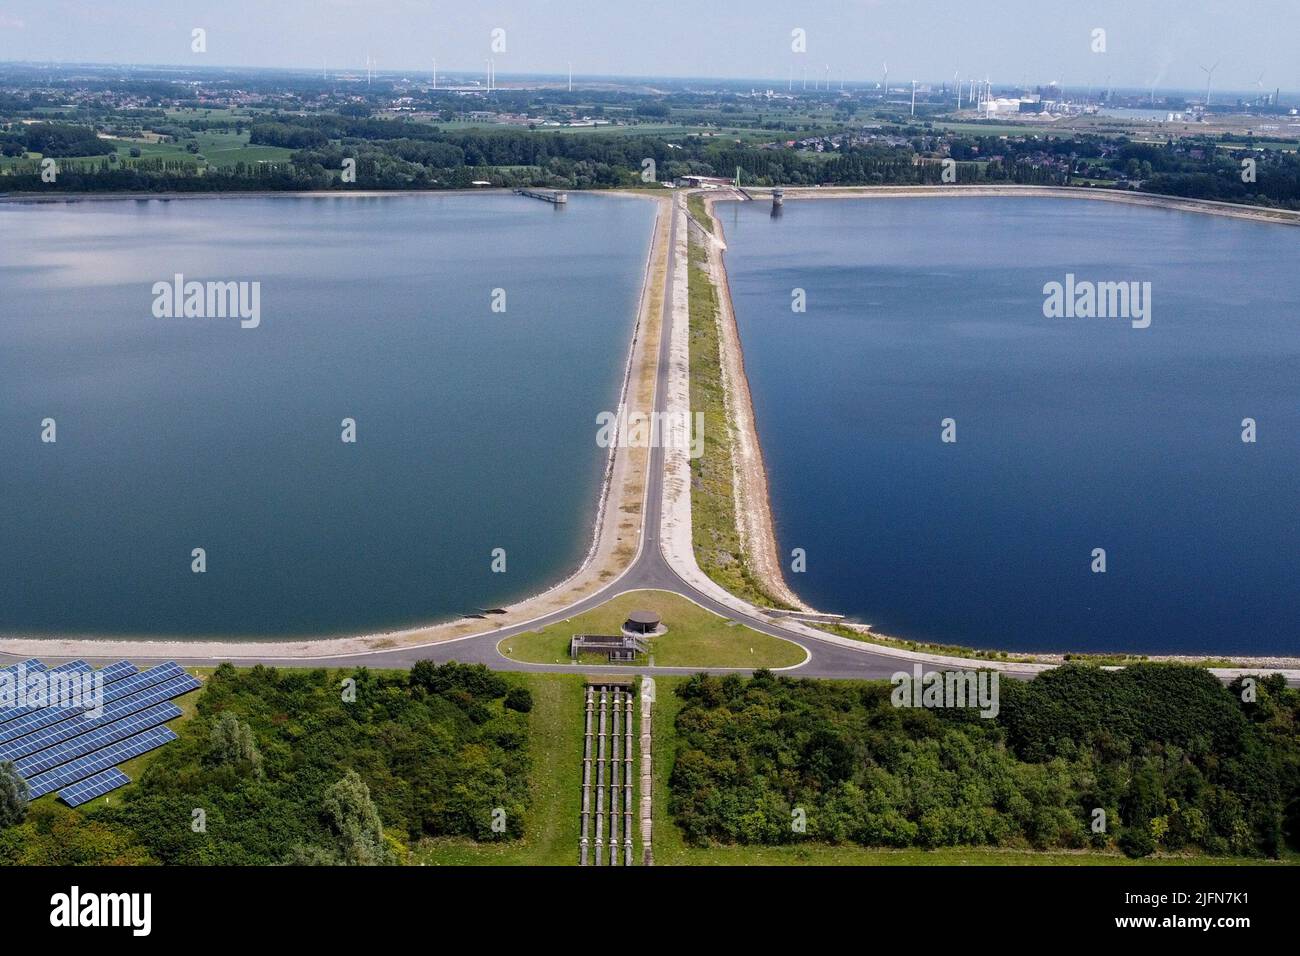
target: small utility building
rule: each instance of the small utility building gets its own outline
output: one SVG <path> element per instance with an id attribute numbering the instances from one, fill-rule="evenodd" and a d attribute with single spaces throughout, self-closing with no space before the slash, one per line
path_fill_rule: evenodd
<path id="1" fill-rule="evenodd" d="M 660 615 L 652 611 L 634 610 L 629 615 L 623 626 L 625 632 L 642 635 L 651 635 L 657 632 L 661 623 Z"/>
<path id="2" fill-rule="evenodd" d="M 570 648 L 571 659 L 577 660 L 582 652 L 604 653 L 610 663 L 629 663 L 634 661 L 637 655 L 649 653 L 645 638 L 663 633 L 660 615 L 652 611 L 633 610 L 622 625 L 622 633 L 618 635 L 577 634 L 571 637 Z"/>
<path id="3" fill-rule="evenodd" d="M 644 643 L 635 637 L 628 635 L 598 635 L 580 634 L 571 636 L 570 650 L 571 658 L 576 660 L 582 652 L 604 653 L 610 663 L 623 662 L 633 662 L 638 653 L 646 653 L 647 648 Z"/>

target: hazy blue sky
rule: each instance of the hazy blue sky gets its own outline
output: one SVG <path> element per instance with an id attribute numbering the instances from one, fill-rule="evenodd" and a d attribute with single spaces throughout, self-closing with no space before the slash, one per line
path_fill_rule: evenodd
<path id="1" fill-rule="evenodd" d="M 1262 71 L 1265 88 L 1300 89 L 1300 0 L 985 0 L 743 0 L 509 0 L 107 0 L 0 0 L 0 59 L 259 66 L 362 69 L 368 49 L 381 69 L 427 70 L 436 56 L 440 69 L 481 69 L 493 27 L 506 29 L 507 53 L 496 56 L 497 72 L 563 72 L 569 60 L 577 73 L 768 78 L 776 85 L 807 67 L 810 75 L 860 81 L 877 81 L 888 59 L 891 81 L 948 79 L 955 71 L 1008 83 L 1062 81 L 1070 85 L 1104 84 L 1109 74 L 1115 86 L 1204 86 L 1201 67 L 1222 58 L 1214 87 L 1253 90 Z M 190 30 L 207 29 L 208 53 L 190 52 Z M 791 53 L 791 29 L 807 31 L 807 54 Z M 1106 29 L 1107 52 L 1091 52 L 1091 31 Z"/>

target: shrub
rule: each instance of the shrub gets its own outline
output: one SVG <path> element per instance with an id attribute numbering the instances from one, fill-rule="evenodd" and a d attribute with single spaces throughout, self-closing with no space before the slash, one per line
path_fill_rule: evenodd
<path id="1" fill-rule="evenodd" d="M 520 687 L 510 688 L 503 703 L 506 708 L 523 713 L 529 713 L 533 707 L 533 698 L 531 693 L 528 689 Z"/>

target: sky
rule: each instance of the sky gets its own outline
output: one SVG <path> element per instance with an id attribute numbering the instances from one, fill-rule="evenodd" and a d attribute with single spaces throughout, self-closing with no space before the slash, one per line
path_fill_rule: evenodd
<path id="1" fill-rule="evenodd" d="M 1206 68 L 1218 62 L 1213 85 L 1222 90 L 1300 89 L 1300 0 L 832 0 L 261 0 L 0 0 L 0 61 L 42 61 L 363 70 L 368 53 L 379 70 L 426 71 L 484 70 L 494 30 L 503 30 L 505 50 L 494 55 L 497 73 L 563 73 L 571 61 L 576 75 L 754 78 L 774 86 L 830 74 L 832 84 L 878 82 L 887 60 L 891 84 L 989 76 L 995 83 L 1099 86 L 1203 89 Z M 193 29 L 206 30 L 206 53 L 191 51 Z M 794 30 L 805 31 L 806 53 L 792 52 Z M 1096 49 L 1096 30 L 1104 30 L 1104 51 Z"/>

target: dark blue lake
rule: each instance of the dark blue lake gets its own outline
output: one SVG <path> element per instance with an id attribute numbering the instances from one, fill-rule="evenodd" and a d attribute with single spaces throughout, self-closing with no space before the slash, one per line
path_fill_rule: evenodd
<path id="1" fill-rule="evenodd" d="M 1300 649 L 1300 229 L 1098 202 L 1040 199 L 919 199 L 791 201 L 775 220 L 764 203 L 722 205 L 729 275 L 769 475 L 779 547 L 807 549 L 807 572 L 787 575 L 796 591 L 819 609 L 846 613 L 890 635 L 1014 650 L 1269 654 Z M 1080 280 L 1151 282 L 1151 325 L 1140 330 L 1124 319 L 1045 318 L 1043 287 L 1069 274 Z M 807 293 L 806 314 L 790 309 L 795 287 Z M 941 421 L 956 421 L 956 442 L 941 442 Z M 1257 422 L 1257 442 L 1242 442 L 1244 418 Z M 1106 573 L 1093 573 L 1093 550 L 1105 549 Z"/>
<path id="2" fill-rule="evenodd" d="M 359 633 L 431 622 L 540 592 L 578 566 L 590 545 L 606 450 L 596 446 L 596 415 L 616 408 L 654 216 L 654 204 L 629 198 L 572 196 L 566 210 L 510 194 L 366 198 L 229 198 L 187 201 L 116 201 L 0 208 L 0 556 L 0 633 L 266 636 Z M 260 326 L 244 330 L 234 318 L 155 318 L 153 283 L 185 280 L 260 281 Z M 191 573 L 191 551 L 206 549 L 207 573 Z M 357 443 L 341 442 L 343 418 L 357 421 Z M 57 442 L 41 443 L 41 421 L 56 420 Z M 506 574 L 490 570 L 494 548 L 506 550 Z M 494 289 L 504 289 L 506 311 L 492 312 Z"/>

